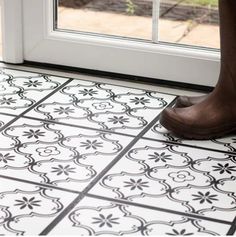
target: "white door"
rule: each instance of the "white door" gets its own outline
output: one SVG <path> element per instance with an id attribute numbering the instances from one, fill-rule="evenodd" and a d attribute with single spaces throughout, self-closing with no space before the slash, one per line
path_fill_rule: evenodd
<path id="1" fill-rule="evenodd" d="M 117 37 L 101 34 L 91 34 L 84 32 L 77 32 L 57 29 L 57 0 L 3 0 L 4 22 L 4 38 L 6 43 L 3 58 L 7 62 L 17 63 L 24 60 L 36 62 L 62 65 L 111 72 L 161 79 L 185 83 L 189 83 L 208 86 L 214 86 L 218 76 L 219 70 L 219 51 L 205 48 L 199 48 L 174 44 L 166 44 L 160 43 L 158 39 L 159 5 L 159 0 L 153 0 L 152 33 L 152 39 L 148 41 L 131 38 Z"/>

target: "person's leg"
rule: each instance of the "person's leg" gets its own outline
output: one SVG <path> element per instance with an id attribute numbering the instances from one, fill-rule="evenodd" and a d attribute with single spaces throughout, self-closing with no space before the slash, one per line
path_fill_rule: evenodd
<path id="1" fill-rule="evenodd" d="M 163 111 L 160 118 L 160 123 L 169 130 L 180 136 L 197 139 L 207 139 L 222 136 L 228 133 L 236 130 L 236 0 L 219 0 L 220 24 L 221 52 L 221 70 L 218 82 L 212 93 L 203 101 L 187 108 L 168 108 Z"/>

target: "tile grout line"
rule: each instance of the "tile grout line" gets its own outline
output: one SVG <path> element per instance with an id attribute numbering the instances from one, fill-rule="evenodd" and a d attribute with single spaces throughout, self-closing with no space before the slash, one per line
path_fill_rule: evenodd
<path id="1" fill-rule="evenodd" d="M 0 132 L 7 128 L 7 127 L 15 122 L 19 119 L 25 114 L 27 113 L 48 98 L 57 92 L 72 81 L 74 80 L 72 79 L 70 79 L 68 80 L 62 84 L 57 88 L 51 92 L 46 96 L 44 97 L 33 105 L 20 114 L 18 115 L 13 119 L 7 123 L 1 128 L 0 127 Z"/>
<path id="2" fill-rule="evenodd" d="M 80 195 L 74 199 L 74 201 L 66 207 L 71 209 L 78 204 L 80 200 L 81 200 L 86 196 L 96 197 L 101 199 L 105 199 L 110 201 L 119 202 L 126 204 L 145 208 L 150 209 L 155 209 L 160 211 L 167 212 L 179 215 L 183 215 L 191 217 L 196 219 L 197 218 L 217 222 L 224 224 L 232 225 L 228 233 L 234 233 L 236 227 L 230 222 L 211 218 L 196 216 L 193 214 L 188 214 L 170 210 L 162 208 L 158 208 L 150 206 L 137 203 L 130 203 L 129 201 L 117 200 L 111 198 L 93 195 L 88 193 L 92 187 L 93 188 L 96 184 L 96 182 L 93 186 L 93 180 L 84 190 L 82 195 Z M 17 116 L 13 122 L 9 121 L 13 123 L 20 118 L 25 118 L 29 119 L 36 120 L 48 123 L 55 123 L 68 126 L 88 129 L 92 129 L 81 126 L 71 125 L 50 120 L 45 120 L 34 118 L 27 116 L 23 115 L 27 113 L 52 95 L 57 92 L 69 82 L 73 81 L 73 78 L 68 81 L 59 87 L 29 108 L 25 111 L 19 115 L 14 115 L 0 112 L 2 114 L 14 117 Z M 0 177 L 26 183 L 38 185 L 44 187 L 55 189 L 63 191 L 75 193 L 80 194 L 80 192 L 53 186 L 45 184 L 42 184 L 35 182 L 24 180 L 21 181 L 21 179 L 8 177 L 9 176 L 0 175 Z M 147 138 L 143 137 L 148 130 L 141 136 L 137 135 L 138 136 L 137 140 L 129 149 L 141 138 L 148 140 L 152 140 L 169 144 L 191 147 L 198 149 L 202 149 L 220 152 L 219 150 L 203 148 L 201 147 L 197 147 L 185 144 L 181 144 L 174 142 L 156 139 Z M 112 133 L 125 136 L 134 137 L 135 141 L 135 135 L 133 135 L 118 133 L 111 131 L 107 130 L 93 129 L 92 130 L 108 133 Z M 51 75 L 56 77 L 69 78 L 69 77 L 56 76 L 51 74 L 45 73 L 41 73 Z M 115 165 L 123 156 L 123 155 L 113 164 Z M 112 165 L 105 173 L 113 167 Z M 160 93 L 169 95 L 168 93 L 164 93 Z M 130 145 L 128 144 L 124 150 Z M 230 153 L 228 152 L 221 152 L 224 153 Z M 86 81 L 82 79 L 78 80 Z M 173 103 L 173 100 L 169 105 Z M 0 129 L 1 132 L 4 129 Z M 17 68 L 13 70 L 18 70 Z M 174 101 L 177 99 L 175 97 Z M 160 114 L 156 117 L 158 118 Z M 141 130 L 140 134 L 143 132 Z M 90 184 L 91 188 L 89 189 Z M 143 130 L 145 130 L 146 126 Z M 118 155 L 115 159 L 117 159 Z M 236 222 L 236 220 L 233 221 Z M 21 70 L 24 71 L 26 70 Z M 108 84 L 110 83 L 105 83 Z M 6 124 L 8 126 L 10 126 Z"/>
<path id="3" fill-rule="evenodd" d="M 79 125 L 72 124 L 68 124 L 63 122 L 59 122 L 57 121 L 44 119 L 31 117 L 29 116 L 22 115 L 21 118 L 24 118 L 39 121 L 46 123 L 51 123 L 65 126 L 79 128 L 91 130 L 96 131 L 124 136 L 131 137 L 135 137 L 136 135 L 122 133 L 109 130 L 102 129 L 96 128 L 87 127 Z M 232 155 L 236 156 L 236 152 L 225 151 L 216 149 L 203 147 L 199 146 L 189 145 L 191 144 L 177 143 L 179 142 L 165 140 L 152 138 L 146 137 L 142 137 L 142 139 L 157 142 L 162 142 L 167 144 L 181 146 L 188 147 L 196 149 L 200 149 L 210 151 L 217 152 L 225 154 Z M 17 115 L 0 112 L 0 114 L 13 117 L 17 117 Z"/>
<path id="4" fill-rule="evenodd" d="M 75 198 L 58 216 L 38 235 L 45 235 L 49 234 L 54 227 L 61 221 L 65 218 L 68 213 L 82 200 L 85 196 L 99 181 L 117 162 L 119 162 L 122 157 L 136 144 L 139 140 L 158 120 L 160 116 L 160 114 L 158 114 L 138 135 L 115 157 L 98 175 L 94 180 L 90 182 L 86 188 L 82 191 L 82 194 Z M 176 98 L 168 105 L 170 106 L 175 103 L 176 99 Z"/>
<path id="5" fill-rule="evenodd" d="M 232 223 L 233 222 L 218 219 L 210 218 L 212 217 L 201 216 L 197 214 L 186 213 L 184 212 L 172 210 L 154 206 L 150 206 L 145 204 L 138 203 L 120 199 L 116 199 L 103 196 L 101 196 L 93 194 L 86 194 L 87 197 L 103 200 L 119 203 L 126 204 L 132 206 L 139 207 L 152 210 L 178 215 L 186 216 L 191 218 L 200 219 L 223 224 L 231 225 Z"/>
<path id="6" fill-rule="evenodd" d="M 109 130 L 93 128 L 91 127 L 86 127 L 81 125 L 69 124 L 61 122 L 59 122 L 52 120 L 46 120 L 38 118 L 36 118 L 28 116 L 22 116 L 22 118 L 25 118 L 33 120 L 40 121 L 45 123 L 49 123 L 54 124 L 61 125 L 69 127 L 79 128 L 84 129 L 95 131 L 106 133 L 109 133 L 119 135 L 130 137 L 136 137 L 136 135 L 121 133 Z"/>
<path id="7" fill-rule="evenodd" d="M 113 161 L 115 160 L 115 162 L 111 162 L 83 191 L 84 192 L 75 191 L 46 184 L 42 184 L 35 182 L 26 180 L 22 180 L 17 178 L 0 175 L 1 178 L 9 179 L 21 182 L 38 185 L 43 187 L 50 188 L 72 193 L 79 194 L 64 210 L 64 212 L 67 208 L 69 213 L 85 196 L 91 197 L 95 197 L 115 202 L 120 202 L 126 204 L 149 209 L 155 209 L 160 211 L 172 213 L 178 215 L 183 215 L 191 217 L 197 219 L 202 219 L 229 225 L 231 225 L 227 235 L 233 235 L 236 229 L 236 217 L 232 222 L 210 218 L 207 217 L 195 216 L 195 214 L 182 213 L 177 211 L 162 208 L 154 207 L 148 205 L 136 203 L 132 203 L 128 201 L 124 200 L 117 200 L 112 198 L 93 195 L 88 193 L 99 181 L 103 173 L 105 174 L 125 155 L 127 151 L 124 152 L 124 150 L 130 149 L 141 139 L 151 140 L 159 142 L 163 142 L 168 144 L 189 147 L 193 148 L 206 150 L 236 155 L 226 151 L 222 151 L 214 149 L 194 146 L 193 145 L 181 144 L 174 142 L 156 139 L 148 138 L 143 137 L 145 134 L 155 123 L 150 127 L 149 126 L 154 120 L 158 121 L 160 114 L 158 114 L 137 136 L 133 135 L 118 133 L 107 130 L 93 129 L 92 130 L 108 133 L 112 133 L 125 136 L 134 137 L 134 138 L 116 157 Z M 20 114 L 18 115 L 14 115 L 0 112 L 0 114 L 16 117 L 10 121 L 3 126 L 0 130 L 0 132 L 16 121 L 21 118 L 24 118 L 41 121 L 48 123 L 55 123 L 63 125 L 67 125 L 72 127 L 76 127 L 88 129 L 92 129 L 87 127 L 65 124 L 61 123 L 50 120 L 45 120 L 34 118 L 29 117 L 24 115 L 48 98 L 59 91 L 62 88 L 72 81 L 77 79 L 73 79 L 70 77 L 61 76 L 57 76 L 52 74 L 44 73 L 39 73 L 42 74 L 49 75 L 57 77 L 66 78 L 70 79 L 64 83 L 36 103 Z M 160 94 L 173 95 L 171 94 L 165 93 L 159 92 Z M 24 71 L 28 70 L 11 69 L 13 70 Z M 170 106 L 176 99 L 175 99 L 167 106 Z M 59 223 L 66 215 L 57 222 Z M 83 79 L 79 79 L 77 80 L 87 81 Z M 105 84 L 114 85 L 114 84 L 105 83 Z M 137 88 L 132 88 L 141 90 L 143 89 Z M 36 72 L 30 71 L 33 73 L 38 73 Z M 94 83 L 99 83 L 98 81 Z M 121 86 L 120 84 L 116 86 Z"/>
<path id="8" fill-rule="evenodd" d="M 236 216 L 231 224 L 231 226 L 229 230 L 226 235 L 234 235 L 236 228 Z"/>
<path id="9" fill-rule="evenodd" d="M 175 96 L 177 97 L 178 95 L 170 93 L 154 91 L 155 90 L 149 90 L 128 86 L 124 86 L 111 83 L 104 83 L 100 81 L 93 81 L 93 80 L 89 82 L 92 82 L 100 84 L 105 84 L 113 86 L 125 87 L 131 89 L 141 90 L 149 92 L 155 92 L 161 94 L 173 96 Z M 66 76 L 60 76 L 50 73 L 45 73 L 30 71 L 32 70 L 18 69 L 11 68 L 9 67 L 1 66 L 2 69 L 6 69 L 20 71 L 32 73 L 37 73 L 42 75 L 46 75 L 63 78 L 67 78 L 69 79 L 72 77 Z M 64 72 L 53 69 L 47 69 L 39 68 L 39 70 L 53 70 L 58 72 L 59 73 L 66 73 L 75 74 L 79 76 L 93 77 L 96 78 L 96 77 L 100 78 L 104 78 L 108 80 L 117 80 L 117 81 L 121 78 L 116 78 L 114 79 L 102 76 L 87 75 L 84 73 L 80 73 L 78 74 L 74 72 Z M 73 78 L 73 80 L 79 80 L 87 82 L 91 79 L 85 80 L 86 79 Z M 131 80 L 131 83 L 136 83 L 136 84 L 138 83 L 134 81 L 132 82 Z M 153 85 L 156 86 L 162 86 L 160 85 Z M 24 66 L 27 67 L 31 67 L 29 66 Z"/>
<path id="10" fill-rule="evenodd" d="M 236 219 L 232 222 L 216 219 L 211 218 L 203 216 L 199 216 L 196 214 L 187 213 L 179 211 L 157 207 L 158 206 L 151 206 L 134 202 L 131 202 L 126 200 L 110 198 L 109 197 L 101 196 L 93 194 L 87 194 L 84 194 L 84 197 L 88 197 L 92 198 L 97 199 L 114 202 L 142 208 L 149 209 L 162 212 L 185 216 L 192 218 L 205 220 L 213 222 L 215 222 L 223 224 L 232 225 L 228 233 L 234 233 L 236 228 Z M 67 192 L 76 194 L 80 194 L 81 197 L 82 192 L 68 189 L 51 185 L 47 184 L 38 183 L 33 181 L 26 180 L 12 177 L 3 175 L 0 175 L 0 178 L 11 180 L 18 182 L 30 184 L 38 186 L 45 188 L 55 189 L 63 192 Z"/>
<path id="11" fill-rule="evenodd" d="M 84 197 L 83 193 L 82 195 L 77 196 L 61 213 L 45 228 L 42 232 L 37 235 L 41 236 L 44 235 L 48 235 L 51 230 L 68 214 Z"/>
<path id="12" fill-rule="evenodd" d="M 87 194 L 97 183 L 117 162 L 136 144 L 143 136 L 159 119 L 161 113 L 159 113 L 141 132 L 122 150 L 116 157 L 116 158 L 111 161 L 98 175 L 84 190 L 83 193 Z M 170 106 L 175 103 L 176 99 L 176 98 L 168 105 Z"/>
<path id="13" fill-rule="evenodd" d="M 0 112 L 0 115 L 11 116 L 11 117 L 15 117 L 18 116 L 13 114 L 2 112 Z"/>
<path id="14" fill-rule="evenodd" d="M 159 139 L 144 137 L 141 139 L 157 142 L 162 142 L 170 145 L 174 145 L 188 147 L 198 149 L 210 151 L 214 152 L 223 153 L 231 155 L 236 156 L 236 153 L 234 152 L 218 150 L 216 149 L 203 147 L 191 145 L 189 144 L 180 143 L 172 141 L 168 141 Z"/>
<path id="15" fill-rule="evenodd" d="M 11 176 L 1 175 L 0 173 L 0 178 L 6 179 L 18 182 L 25 183 L 29 184 L 36 185 L 46 188 L 50 188 L 58 190 L 72 193 L 78 194 L 82 193 L 80 191 L 72 190 L 66 188 L 60 187 L 54 185 L 42 183 L 34 182 L 36 181 L 31 181 L 23 179 L 17 178 Z"/>

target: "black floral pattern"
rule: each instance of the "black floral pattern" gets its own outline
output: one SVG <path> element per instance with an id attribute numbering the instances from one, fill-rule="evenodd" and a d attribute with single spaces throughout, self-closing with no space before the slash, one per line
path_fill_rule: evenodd
<path id="1" fill-rule="evenodd" d="M 35 130 L 31 129 L 28 130 L 30 131 L 24 131 L 23 137 L 24 136 L 25 136 L 29 139 L 34 137 L 34 138 L 38 139 L 39 137 L 43 137 L 45 136 L 45 132 L 41 132 L 40 129 Z"/>
<path id="2" fill-rule="evenodd" d="M 10 153 L 8 153 L 4 154 L 0 153 L 0 162 L 2 162 L 6 164 L 7 163 L 10 161 L 14 161 L 13 157 L 14 159 L 15 156 L 14 155 L 10 155 Z"/>
<path id="3" fill-rule="evenodd" d="M 93 141 L 88 140 L 85 142 L 81 142 L 82 146 L 81 144 L 80 147 L 85 147 L 86 150 L 91 148 L 95 150 L 96 150 L 101 147 L 103 147 L 102 142 L 98 142 L 97 140 L 93 140 Z"/>
<path id="4" fill-rule="evenodd" d="M 29 87 L 35 87 L 42 86 L 42 82 L 41 82 L 37 80 L 30 80 L 25 82 L 24 81 L 23 85 Z"/>
<path id="5" fill-rule="evenodd" d="M 58 115 L 64 114 L 69 115 L 71 113 L 75 113 L 74 109 L 73 109 L 69 107 L 62 107 L 60 106 L 59 108 L 55 108 L 54 111 L 54 112 L 60 114 Z"/>
<path id="6" fill-rule="evenodd" d="M 57 173 L 58 176 L 63 174 L 67 176 L 71 173 L 76 173 L 75 170 L 77 168 L 71 167 L 69 166 L 71 165 L 61 166 L 63 165 L 58 165 L 58 167 L 52 167 L 52 171 L 50 172 L 55 173 Z"/>
<path id="7" fill-rule="evenodd" d="M 14 99 L 11 97 L 8 98 L 4 97 L 0 99 L 0 105 L 8 105 L 15 104 L 16 103 L 16 99 Z"/>
<path id="8" fill-rule="evenodd" d="M 97 91 L 93 89 L 88 89 L 84 88 L 86 89 L 80 90 L 78 94 L 82 94 L 84 96 L 88 96 L 86 95 L 92 96 L 98 94 L 98 91 Z"/>
<path id="9" fill-rule="evenodd" d="M 164 129 L 158 123 L 158 116 L 165 106 L 173 100 L 176 96 L 167 95 L 135 89 L 118 87 L 105 84 L 75 81 L 61 78 L 66 84 L 58 90 L 52 91 L 62 84 L 59 80 L 54 82 L 49 76 L 43 75 L 15 78 L 3 74 L 0 89 L 2 93 L 0 99 L 1 112 L 7 117 L 6 121 L 0 117 L 3 125 L 0 135 L 0 190 L 0 201 L 0 234 L 5 233 L 20 235 L 29 234 L 23 229 L 27 226 L 20 223 L 30 223 L 33 233 L 36 224 L 46 223 L 43 227 L 35 228 L 42 231 L 49 229 L 53 232 L 58 227 L 62 232 L 73 229 L 79 235 L 122 235 L 137 234 L 146 235 L 157 234 L 190 236 L 199 233 L 208 235 L 227 234 L 236 212 L 236 200 L 233 187 L 235 182 L 236 160 L 235 137 L 210 141 L 215 146 L 210 150 L 199 149 L 198 142 L 184 141 L 166 132 L 155 133 L 155 138 L 148 129 L 156 123 L 151 131 Z M 63 217 L 55 226 L 51 225 L 51 221 Z M 8 181 L 15 183 L 14 189 L 9 188 Z M 59 203 L 64 197 L 65 206 Z M 28 109 L 24 117 L 20 114 Z M 83 201 L 88 199 L 89 201 L 84 206 Z M 73 208 L 65 215 L 67 208 Z M 51 191 L 56 195 L 48 196 Z M 37 101 L 41 102 L 33 106 Z"/>
<path id="10" fill-rule="evenodd" d="M 100 228 L 107 226 L 108 227 L 112 228 L 112 225 L 117 224 L 119 224 L 119 222 L 116 222 L 120 219 L 118 218 L 111 217 L 114 215 L 110 214 L 107 217 L 102 214 L 99 214 L 99 217 L 93 217 L 92 219 L 96 220 L 91 223 L 96 224 L 98 224 Z"/>
<path id="11" fill-rule="evenodd" d="M 19 206 L 21 208 L 19 209 L 29 208 L 31 211 L 34 207 L 38 207 L 40 206 L 39 202 L 40 204 L 41 200 L 36 200 L 35 197 L 32 197 L 28 199 L 26 197 L 22 197 L 22 200 L 15 200 L 16 203 L 15 206 Z"/>
<path id="12" fill-rule="evenodd" d="M 130 181 L 126 181 L 123 183 L 127 184 L 123 186 L 125 187 L 129 187 L 131 191 L 132 190 L 139 189 L 139 190 L 143 190 L 145 188 L 149 187 L 148 182 L 144 181 L 142 181 L 142 179 L 135 180 L 131 178 Z"/>
<path id="13" fill-rule="evenodd" d="M 220 174 L 228 173 L 229 174 L 233 174 L 231 173 L 236 171 L 236 166 L 230 166 L 229 163 L 224 164 L 218 163 L 217 166 L 211 166 L 214 168 L 213 171 L 219 171 Z"/>
<path id="14" fill-rule="evenodd" d="M 194 196 L 193 200 L 195 201 L 199 201 L 201 205 L 202 204 L 206 202 L 210 204 L 211 204 L 216 201 L 218 201 L 217 197 L 216 199 L 217 195 L 213 194 L 209 194 L 211 193 L 209 191 L 204 194 L 204 193 L 199 191 L 198 194 L 192 194 L 193 198 Z"/>
<path id="15" fill-rule="evenodd" d="M 166 155 L 165 152 L 160 153 L 160 154 L 156 152 L 153 153 L 155 154 L 150 154 L 147 156 L 152 157 L 147 159 L 154 160 L 156 162 L 162 161 L 163 162 L 167 162 L 168 160 L 172 160 L 171 155 Z"/>
<path id="16" fill-rule="evenodd" d="M 117 117 L 119 116 L 113 116 L 112 118 L 108 118 L 108 122 L 112 122 L 114 124 L 124 124 L 129 122 L 129 118 L 124 118 L 123 116 Z"/>
<path id="17" fill-rule="evenodd" d="M 113 109 L 113 105 L 110 104 L 110 102 L 100 102 L 96 103 L 93 103 L 93 107 L 97 110 L 102 110 L 100 111 L 108 109 Z"/>
<path id="18" fill-rule="evenodd" d="M 149 99 L 145 99 L 145 97 L 140 97 L 142 98 L 136 97 L 134 99 L 130 99 L 130 102 L 135 104 L 136 105 L 140 104 L 143 105 L 150 103 L 150 100 Z"/>
<path id="19" fill-rule="evenodd" d="M 166 233 L 167 235 L 176 236 L 189 236 L 194 234 L 190 232 L 188 232 L 184 229 L 183 229 L 179 231 L 175 229 L 172 229 L 172 233 Z"/>
<path id="20" fill-rule="evenodd" d="M 46 157 L 51 156 L 53 156 L 51 155 L 56 156 L 60 154 L 60 151 L 56 148 L 58 147 L 52 146 L 47 146 L 45 147 L 40 147 L 36 149 L 36 152 L 41 156 Z"/>

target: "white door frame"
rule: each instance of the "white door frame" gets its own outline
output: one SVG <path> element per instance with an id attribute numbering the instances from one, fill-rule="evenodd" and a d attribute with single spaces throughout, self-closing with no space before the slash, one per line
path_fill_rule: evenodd
<path id="1" fill-rule="evenodd" d="M 4 55 L 4 61 L 14 63 L 21 59 L 37 62 L 54 64 L 84 68 L 96 70 L 112 72 L 167 80 L 209 86 L 215 86 L 219 72 L 219 65 L 220 59 L 219 52 L 205 50 L 187 47 L 180 47 L 135 41 L 130 41 L 118 38 L 80 34 L 68 33 L 53 30 L 53 14 L 52 10 L 53 4 L 53 0 L 4 0 L 5 37 L 5 41 L 9 38 L 14 47 L 10 50 L 8 45 Z M 14 6 L 13 10 L 17 12 L 15 18 L 21 17 L 21 20 L 14 20 L 16 24 L 14 28 L 16 32 L 12 34 L 12 27 L 8 31 L 7 26 L 11 22 L 6 12 L 10 11 L 10 5 Z M 20 32 L 22 28 L 23 21 L 23 41 Z M 22 7 L 23 13 L 19 11 L 21 3 L 23 3 Z M 21 44 L 21 47 L 17 47 Z"/>
<path id="2" fill-rule="evenodd" d="M 23 23 L 22 8 L 22 0 L 1 0 L 1 11 L 2 33 L 2 37 L 3 53 L 2 57 L 4 62 L 15 63 L 23 63 L 24 59 L 23 52 L 23 26 L 22 21 Z"/>

